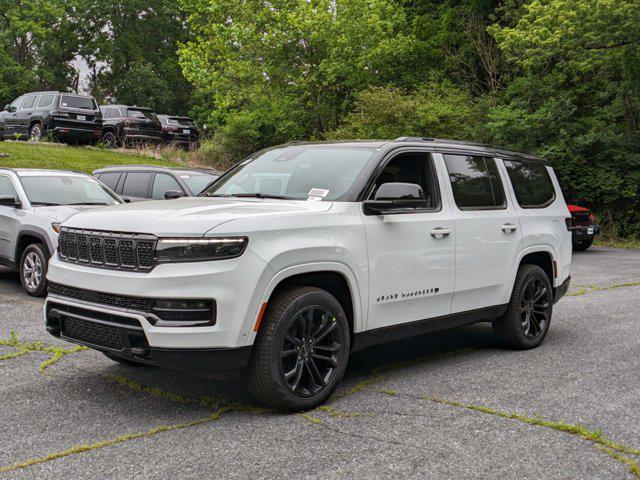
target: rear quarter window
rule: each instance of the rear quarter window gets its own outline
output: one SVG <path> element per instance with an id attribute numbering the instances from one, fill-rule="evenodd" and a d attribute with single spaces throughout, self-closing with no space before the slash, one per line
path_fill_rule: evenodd
<path id="1" fill-rule="evenodd" d="M 528 162 L 511 160 L 504 160 L 508 175 L 514 190 L 517 202 L 523 208 L 543 208 L 554 202 L 556 196 L 555 190 L 546 166 Z"/>

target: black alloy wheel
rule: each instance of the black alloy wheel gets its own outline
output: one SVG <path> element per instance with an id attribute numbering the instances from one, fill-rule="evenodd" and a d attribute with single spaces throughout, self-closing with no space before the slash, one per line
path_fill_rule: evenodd
<path id="1" fill-rule="evenodd" d="M 539 265 L 525 264 L 518 269 L 507 311 L 504 315 L 493 321 L 493 330 L 499 342 L 510 348 L 523 349 L 536 348 L 544 339 L 549 329 L 553 310 L 553 292 L 549 277 Z"/>
<path id="2" fill-rule="evenodd" d="M 333 295 L 320 288 L 304 286 L 292 286 L 277 293 L 270 299 L 256 338 L 251 360 L 248 385 L 253 394 L 261 401 L 280 410 L 297 411 L 314 408 L 329 397 L 343 376 L 347 366 L 350 350 L 350 327 L 343 307 Z"/>
<path id="3" fill-rule="evenodd" d="M 520 320 L 524 334 L 528 339 L 535 340 L 539 337 L 547 330 L 550 319 L 552 299 L 551 298 L 551 293 L 548 288 L 540 277 L 534 276 L 528 280 L 523 290 L 520 305 Z"/>
<path id="4" fill-rule="evenodd" d="M 305 308 L 298 312 L 291 321 L 282 342 L 280 353 L 281 360 L 280 371 L 283 381 L 293 394 L 304 397 L 308 397 L 318 394 L 330 383 L 337 370 L 339 363 L 338 355 L 344 345 L 344 339 L 338 326 L 336 314 L 324 306 L 314 305 Z"/>
<path id="5" fill-rule="evenodd" d="M 117 147 L 118 146 L 116 137 L 114 133 L 110 131 L 108 131 L 103 134 L 102 138 L 102 142 L 105 146 L 107 148 L 112 149 Z"/>

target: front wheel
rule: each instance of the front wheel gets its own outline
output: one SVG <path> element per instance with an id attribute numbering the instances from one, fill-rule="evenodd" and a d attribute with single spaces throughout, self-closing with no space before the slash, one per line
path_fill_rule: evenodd
<path id="1" fill-rule="evenodd" d="M 252 359 L 249 383 L 250 390 L 261 401 L 282 410 L 297 411 L 315 407 L 329 397 L 343 376 L 347 366 L 350 347 L 350 334 L 347 317 L 340 303 L 329 292 L 313 287 L 292 287 L 281 292 L 270 303 L 257 339 Z"/>
<path id="2" fill-rule="evenodd" d="M 544 270 L 536 265 L 524 264 L 518 271 L 511 297 L 506 314 L 493 322 L 493 329 L 498 340 L 507 347 L 518 349 L 528 349 L 537 347 L 544 339 L 548 331 L 552 315 L 553 299 L 553 292 L 549 278 Z"/>
<path id="3" fill-rule="evenodd" d="M 39 243 L 35 243 L 28 246 L 24 251 L 21 258 L 20 267 L 20 276 L 22 285 L 25 291 L 31 296 L 40 297 L 46 295 L 47 285 L 46 277 L 47 269 L 47 258 L 43 245 Z"/>
<path id="4" fill-rule="evenodd" d="M 29 133 L 29 137 L 32 142 L 38 142 L 42 139 L 43 135 L 43 131 L 42 126 L 40 123 L 34 123 L 31 127 Z"/>
<path id="5" fill-rule="evenodd" d="M 105 146 L 105 147 L 110 149 L 117 148 L 118 144 L 118 142 L 115 133 L 110 131 L 106 131 L 102 136 L 102 142 Z"/>

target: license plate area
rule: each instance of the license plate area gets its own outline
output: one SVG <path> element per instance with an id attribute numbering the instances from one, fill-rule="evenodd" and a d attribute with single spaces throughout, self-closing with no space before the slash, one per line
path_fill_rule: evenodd
<path id="1" fill-rule="evenodd" d="M 186 135 L 190 134 L 190 129 L 183 129 L 182 132 L 184 134 L 188 134 Z"/>

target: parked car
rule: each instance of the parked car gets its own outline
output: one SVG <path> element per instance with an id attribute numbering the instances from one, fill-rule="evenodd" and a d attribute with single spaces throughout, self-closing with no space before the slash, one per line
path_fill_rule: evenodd
<path id="1" fill-rule="evenodd" d="M 595 236 L 599 234 L 600 229 L 596 222 L 596 219 L 593 213 L 587 208 L 574 205 L 567 205 L 572 217 L 571 224 L 573 249 L 577 251 L 583 251 L 588 249 L 593 243 Z"/>
<path id="2" fill-rule="evenodd" d="M 50 135 L 61 141 L 79 143 L 95 143 L 100 139 L 102 126 L 102 115 L 93 97 L 89 96 L 52 91 L 28 93 L 22 96 L 5 106 L 0 115 L 0 140 L 11 139 L 18 139 L 38 141 L 45 135 Z"/>
<path id="3" fill-rule="evenodd" d="M 102 139 L 103 144 L 110 148 L 134 146 L 155 145 L 161 144 L 162 140 L 162 126 L 156 114 L 150 109 L 136 106 L 116 105 L 104 105 L 100 107 L 103 116 Z"/>
<path id="4" fill-rule="evenodd" d="M 536 157 L 453 141 L 404 138 L 387 142 L 296 143 L 264 150 L 239 163 L 195 198 L 111 207 L 73 216 L 63 224 L 57 256 L 51 259 L 48 276 L 51 286 L 45 306 L 46 327 L 52 335 L 99 350 L 117 362 L 158 365 L 213 378 L 239 369 L 247 372 L 250 388 L 262 402 L 287 410 L 310 409 L 327 398 L 343 376 L 351 352 L 382 342 L 479 322 L 491 322 L 498 339 L 510 348 L 527 349 L 541 344 L 549 328 L 553 305 L 566 291 L 570 282 L 571 234 L 564 224 L 570 215 L 552 167 Z M 77 242 L 96 244 L 95 250 L 76 250 Z"/>
<path id="5" fill-rule="evenodd" d="M 190 149 L 198 148 L 200 144 L 200 131 L 193 119 L 187 117 L 163 115 L 157 115 L 162 125 L 162 130 L 163 144 L 168 145 L 172 145 Z"/>
<path id="6" fill-rule="evenodd" d="M 214 170 L 202 169 L 172 168 L 143 165 L 119 165 L 97 169 L 92 174 L 115 192 L 133 202 L 154 199 L 173 199 L 185 196 L 195 196 L 222 174 Z"/>
<path id="7" fill-rule="evenodd" d="M 46 292 L 47 261 L 57 247 L 60 223 L 79 211 L 95 208 L 99 206 L 118 205 L 123 201 L 105 186 L 90 176 L 81 173 L 50 170 L 0 168 L 0 265 L 11 267 L 19 271 L 23 288 L 31 296 L 43 296 Z M 77 248 L 88 248 L 79 244 Z"/>

